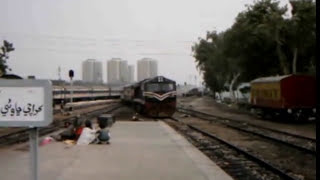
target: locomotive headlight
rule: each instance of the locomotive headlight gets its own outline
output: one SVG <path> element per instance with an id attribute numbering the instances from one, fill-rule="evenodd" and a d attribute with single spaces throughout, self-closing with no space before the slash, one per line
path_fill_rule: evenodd
<path id="1" fill-rule="evenodd" d="M 293 110 L 289 109 L 286 111 L 290 114 L 293 112 L 291 111 Z"/>

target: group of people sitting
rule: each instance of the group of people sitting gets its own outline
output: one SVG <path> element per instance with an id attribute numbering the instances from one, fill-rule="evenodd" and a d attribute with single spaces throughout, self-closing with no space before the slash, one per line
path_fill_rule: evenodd
<path id="1" fill-rule="evenodd" d="M 98 144 L 110 144 L 110 133 L 106 123 L 98 122 L 99 127 L 98 129 L 94 129 L 91 121 L 87 119 L 83 124 L 83 119 L 81 119 L 79 115 L 78 115 L 76 119 L 74 120 L 73 124 L 69 123 L 66 124 L 67 128 L 66 130 L 61 133 L 60 132 L 60 137 L 59 139 L 63 141 L 68 139 L 77 141 L 77 145 Z"/>

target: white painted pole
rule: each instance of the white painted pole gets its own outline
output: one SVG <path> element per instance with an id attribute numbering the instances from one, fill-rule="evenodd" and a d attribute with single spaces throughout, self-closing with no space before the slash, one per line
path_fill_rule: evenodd
<path id="1" fill-rule="evenodd" d="M 30 142 L 30 146 L 31 164 L 31 180 L 38 180 L 38 128 L 36 127 L 32 128 L 31 127 L 29 134 Z"/>

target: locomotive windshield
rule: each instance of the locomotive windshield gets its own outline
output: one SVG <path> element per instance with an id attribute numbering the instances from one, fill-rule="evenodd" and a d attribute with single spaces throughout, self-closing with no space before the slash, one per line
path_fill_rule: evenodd
<path id="1" fill-rule="evenodd" d="M 174 89 L 174 84 L 172 83 L 149 83 L 151 84 L 146 84 L 146 91 L 157 92 L 162 92 L 173 91 Z"/>

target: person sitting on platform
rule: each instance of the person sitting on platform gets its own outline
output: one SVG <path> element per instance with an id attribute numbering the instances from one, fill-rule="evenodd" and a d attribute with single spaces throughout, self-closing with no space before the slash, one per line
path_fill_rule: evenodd
<path id="1" fill-rule="evenodd" d="M 80 115 L 77 115 L 76 119 L 74 120 L 72 124 L 69 122 L 65 122 L 65 125 L 66 129 L 58 135 L 54 135 L 52 136 L 55 140 L 60 141 L 67 140 L 65 139 L 72 140 L 77 140 L 79 137 L 83 128 L 82 124 L 82 118 L 81 120 Z"/>
<path id="2" fill-rule="evenodd" d="M 60 133 L 60 138 L 55 137 L 56 140 L 62 140 L 62 141 L 67 139 L 74 140 L 76 138 L 74 124 L 73 126 L 70 122 L 66 122 L 65 124 L 66 130 L 64 130 L 64 131 Z"/>
<path id="3" fill-rule="evenodd" d="M 97 131 L 92 128 L 92 124 L 90 120 L 86 120 L 85 122 L 85 126 L 82 131 L 80 136 L 77 142 L 77 145 L 87 145 L 91 143 L 95 140 L 96 136 L 95 137 L 96 132 Z"/>
<path id="4" fill-rule="evenodd" d="M 99 122 L 100 131 L 99 129 L 97 132 L 98 136 L 96 142 L 96 143 L 100 144 L 107 143 L 105 144 L 110 144 L 109 139 L 110 141 L 110 133 L 108 127 L 107 129 L 107 124 L 104 122 Z"/>
<path id="5" fill-rule="evenodd" d="M 84 127 L 83 124 L 83 120 L 79 114 L 76 116 L 76 119 L 74 121 L 75 140 L 78 140 L 81 134 Z"/>

